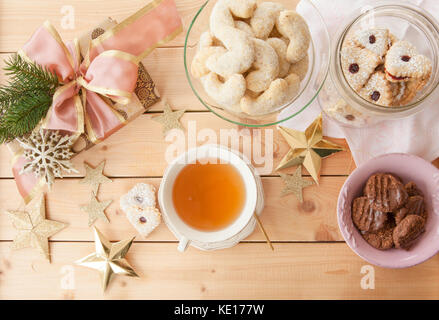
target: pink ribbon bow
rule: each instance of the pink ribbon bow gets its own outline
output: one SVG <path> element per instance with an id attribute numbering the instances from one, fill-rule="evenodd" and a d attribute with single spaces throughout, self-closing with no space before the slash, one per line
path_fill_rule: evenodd
<path id="1" fill-rule="evenodd" d="M 22 56 L 46 68 L 57 75 L 61 85 L 56 91 L 53 98 L 53 102 L 42 124 L 43 129 L 60 130 L 78 137 L 85 132 L 89 140 L 94 143 L 100 142 L 122 127 L 126 121 L 120 113 L 113 108 L 110 99 L 122 105 L 128 104 L 136 86 L 138 71 L 138 63 L 155 48 L 162 43 L 169 41 L 182 31 L 182 24 L 176 8 L 174 0 L 155 0 L 121 23 L 108 30 L 98 38 L 91 41 L 88 51 L 82 62 L 78 39 L 65 44 L 53 26 L 48 21 L 35 32 L 31 38 L 19 52 Z M 41 179 L 29 174 L 18 174 L 26 161 L 23 157 L 16 157 L 14 162 L 13 171 L 19 191 L 26 201 L 30 201 L 36 186 L 41 187 Z"/>

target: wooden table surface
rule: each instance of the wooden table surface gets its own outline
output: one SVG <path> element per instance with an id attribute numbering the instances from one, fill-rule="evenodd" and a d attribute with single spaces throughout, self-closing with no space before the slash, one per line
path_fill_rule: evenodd
<path id="1" fill-rule="evenodd" d="M 376 267 L 372 268 L 346 246 L 338 229 L 336 217 L 336 200 L 342 184 L 355 166 L 349 152 L 339 153 L 323 162 L 321 184 L 305 189 L 302 205 L 294 196 L 279 197 L 283 184 L 279 176 L 274 173 L 262 177 L 266 198 L 266 206 L 261 219 L 274 244 L 275 252 L 270 251 L 261 232 L 257 230 L 245 241 L 233 248 L 214 252 L 202 252 L 190 247 L 185 254 L 177 253 L 175 238 L 163 223 L 147 239 L 137 238 L 127 257 L 141 278 L 115 277 L 104 295 L 101 289 L 97 271 L 72 265 L 74 261 L 92 252 L 94 247 L 92 230 L 87 225 L 87 216 L 78 207 L 88 202 L 89 188 L 77 183 L 84 174 L 83 161 L 96 165 L 106 159 L 105 173 L 115 182 L 101 186 L 100 200 L 114 199 L 106 214 L 112 223 L 96 222 L 97 227 L 112 240 L 125 239 L 137 234 L 119 208 L 119 198 L 137 182 L 148 182 L 158 186 L 166 166 L 165 151 L 169 144 L 163 138 L 160 124 L 151 120 L 152 115 L 162 111 L 162 105 L 157 105 L 99 145 L 75 158 L 74 163 L 81 173 L 56 182 L 52 192 L 47 194 L 47 218 L 68 223 L 68 227 L 51 238 L 50 245 L 52 263 L 45 262 L 34 249 L 11 251 L 9 247 L 16 233 L 4 211 L 19 208 L 21 200 L 12 178 L 10 164 L 11 158 L 5 146 L 0 147 L 0 247 L 0 299 L 132 299 L 366 299 L 439 298 L 439 257 L 437 256 L 418 266 L 402 270 L 391 270 Z M 2 60 L 22 46 L 36 28 L 47 18 L 55 25 L 66 41 L 89 29 L 109 15 L 120 21 L 147 3 L 143 0 L 57 0 L 0 0 L 0 56 Z M 192 93 L 184 75 L 183 48 L 184 34 L 162 47 L 157 49 L 143 61 L 162 95 L 167 98 L 173 108 L 189 110 L 182 119 L 184 127 L 190 121 L 196 121 L 197 131 L 205 128 L 220 129 L 239 128 L 218 118 L 204 109 Z M 177 5 L 186 29 L 204 0 L 177 0 Z M 289 147 L 274 128 L 267 128 L 274 131 L 274 163 L 275 167 Z M 61 28 L 63 16 L 74 9 L 75 29 L 69 30 Z M 365 277 L 374 276 L 374 289 L 364 289 Z M 345 145 L 343 140 L 332 140 Z"/>

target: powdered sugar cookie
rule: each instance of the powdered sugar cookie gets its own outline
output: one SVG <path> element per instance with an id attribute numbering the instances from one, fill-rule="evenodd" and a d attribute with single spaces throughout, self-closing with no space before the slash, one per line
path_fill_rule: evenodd
<path id="1" fill-rule="evenodd" d="M 294 97 L 299 92 L 300 86 L 300 79 L 296 74 L 292 74 L 284 79 L 277 79 L 273 81 L 268 89 L 256 98 L 248 94 L 245 95 L 241 100 L 241 107 L 242 111 L 250 115 L 256 116 L 266 114 L 274 111 Z"/>
<path id="2" fill-rule="evenodd" d="M 209 47 L 202 47 L 197 53 L 192 61 L 191 70 L 192 75 L 197 78 L 204 76 L 210 72 L 206 65 L 206 61 L 212 56 L 218 57 L 226 53 L 228 51 L 222 47 L 215 47 L 211 46 Z"/>
<path id="3" fill-rule="evenodd" d="M 342 69 L 345 76 L 347 80 L 350 85 L 354 90 L 358 91 L 365 85 L 377 66 L 378 66 L 381 60 L 379 56 L 369 50 L 357 47 L 345 46 L 341 51 L 341 59 Z"/>
<path id="4" fill-rule="evenodd" d="M 142 209 L 138 207 L 134 206 L 126 209 L 125 212 L 128 219 L 133 226 L 142 236 L 146 237 L 160 224 L 161 220 L 161 214 L 159 210 L 153 207 L 149 207 Z"/>
<path id="5" fill-rule="evenodd" d="M 293 73 L 299 76 L 300 80 L 303 80 L 306 76 L 309 66 L 309 58 L 308 53 L 303 59 L 296 63 L 292 64 L 291 65 L 288 73 L 290 74 Z"/>
<path id="6" fill-rule="evenodd" d="M 143 209 L 149 207 L 156 207 L 156 191 L 155 187 L 149 184 L 143 183 L 139 183 L 132 188 L 127 194 L 123 195 L 120 199 L 120 205 L 122 210 L 125 211 L 131 207 L 137 207 Z"/>
<path id="7" fill-rule="evenodd" d="M 359 46 L 367 49 L 373 52 L 380 57 L 383 58 L 390 46 L 389 32 L 388 29 L 370 28 L 372 29 L 361 30 L 357 30 L 352 38 L 353 41 Z"/>
<path id="8" fill-rule="evenodd" d="M 251 67 L 256 70 L 250 72 L 245 79 L 247 84 L 247 89 L 256 92 L 262 92 L 268 89 L 272 81 L 276 78 L 279 73 L 279 60 L 275 50 L 265 41 L 258 39 L 254 38 L 253 40 L 255 51 L 255 61 Z"/>
<path id="9" fill-rule="evenodd" d="M 292 10 L 285 10 L 280 13 L 278 18 L 276 21 L 276 27 L 279 32 L 290 41 L 288 47 L 287 55 L 287 59 L 290 63 L 294 63 L 298 62 L 306 56 L 309 47 L 311 36 L 306 21 L 296 12 Z"/>
<path id="10" fill-rule="evenodd" d="M 407 81 L 413 78 L 417 78 L 426 79 L 430 76 L 432 68 L 431 61 L 426 57 L 417 53 L 416 48 L 410 43 L 406 41 L 399 41 L 392 45 L 392 46 L 387 53 L 385 61 L 385 65 L 386 75 L 388 80 L 394 82 Z"/>
<path id="11" fill-rule="evenodd" d="M 361 89 L 359 93 L 362 97 L 368 101 L 378 105 L 385 106 L 390 106 L 393 101 L 392 89 L 383 72 L 375 72 L 370 78 L 365 87 Z"/>
<path id="12" fill-rule="evenodd" d="M 224 54 L 219 56 L 211 56 L 206 62 L 206 66 L 213 72 L 225 78 L 227 78 L 235 74 L 241 74 L 247 71 L 251 66 L 255 58 L 254 47 L 251 38 L 247 33 L 235 28 L 235 22 L 233 18 L 232 11 L 235 15 L 240 14 L 245 16 L 247 12 L 253 12 L 254 1 L 248 0 L 237 1 L 225 0 L 219 0 L 213 8 L 210 18 L 210 26 L 212 35 L 223 43 L 223 44 L 228 51 Z"/>
<path id="13" fill-rule="evenodd" d="M 227 79 L 224 83 L 219 80 L 217 75 L 211 72 L 207 75 L 201 78 L 202 85 L 207 94 L 218 103 L 221 107 L 228 108 L 235 105 L 239 103 L 241 99 L 244 95 L 246 90 L 246 81 L 241 74 L 236 74 Z"/>
<path id="14" fill-rule="evenodd" d="M 240 30 L 246 33 L 251 37 L 255 37 L 253 30 L 250 25 L 243 21 L 239 20 L 237 21 L 235 21 L 235 28 Z"/>
<path id="15" fill-rule="evenodd" d="M 279 65 L 279 72 L 277 76 L 277 77 L 282 78 L 283 78 L 289 74 L 291 64 L 288 61 L 286 57 L 287 53 L 287 45 L 282 39 L 276 38 L 269 38 L 266 42 L 274 49 L 278 57 Z"/>
<path id="16" fill-rule="evenodd" d="M 263 2 L 257 6 L 253 16 L 250 20 L 250 24 L 256 37 L 261 39 L 265 39 L 269 36 L 273 29 L 276 21 L 280 13 L 284 8 L 282 4 L 271 2 Z"/>

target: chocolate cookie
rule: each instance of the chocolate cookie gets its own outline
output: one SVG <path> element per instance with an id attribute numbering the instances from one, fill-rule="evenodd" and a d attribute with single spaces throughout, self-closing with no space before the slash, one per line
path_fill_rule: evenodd
<path id="1" fill-rule="evenodd" d="M 417 186 L 414 182 L 410 182 L 405 185 L 405 188 L 407 192 L 410 197 L 413 196 L 423 196 L 423 195 L 422 191 L 419 190 Z"/>
<path id="2" fill-rule="evenodd" d="M 385 227 L 375 232 L 364 232 L 363 237 L 369 244 L 377 249 L 381 250 L 385 250 L 390 249 L 394 247 L 393 234 L 393 232 L 394 224 L 392 224 L 388 223 Z"/>
<path id="3" fill-rule="evenodd" d="M 410 197 L 405 205 L 405 209 L 406 207 L 408 211 L 408 214 L 417 215 L 422 217 L 426 220 L 427 216 L 424 199 L 422 196 L 416 195 L 418 196 L 412 196 Z"/>
<path id="4" fill-rule="evenodd" d="M 364 193 L 369 199 L 373 201 L 371 205 L 376 210 L 383 212 L 392 212 L 402 207 L 407 200 L 408 196 L 403 184 L 399 179 L 390 174 L 383 173 L 379 173 L 371 176 L 368 180 L 364 189 Z"/>
<path id="5" fill-rule="evenodd" d="M 417 215 L 407 215 L 396 227 L 393 231 L 393 241 L 396 248 L 401 248 L 408 249 L 413 243 L 425 230 L 425 219 Z"/>
<path id="6" fill-rule="evenodd" d="M 352 214 L 352 218 L 355 225 L 359 230 L 364 231 L 376 231 L 383 228 L 388 218 L 387 213 L 381 212 L 376 210 L 372 208 L 371 204 L 371 200 L 366 197 L 360 197 L 355 199 L 353 203 Z"/>
<path id="7" fill-rule="evenodd" d="M 395 211 L 394 215 L 395 221 L 397 225 L 408 215 L 408 209 L 404 207 Z"/>

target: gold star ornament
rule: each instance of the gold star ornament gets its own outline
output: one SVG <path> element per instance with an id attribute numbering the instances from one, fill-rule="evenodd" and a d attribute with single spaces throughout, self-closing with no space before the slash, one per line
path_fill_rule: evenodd
<path id="1" fill-rule="evenodd" d="M 109 223 L 109 221 L 104 211 L 112 202 L 112 200 L 102 201 L 104 202 L 99 202 L 94 194 L 92 192 L 90 202 L 85 206 L 81 206 L 80 209 L 85 212 L 89 214 L 89 221 L 88 223 L 89 227 L 93 225 L 96 220 L 100 218 L 104 220 L 108 223 Z"/>
<path id="2" fill-rule="evenodd" d="M 12 219 L 12 223 L 14 227 L 18 232 L 12 244 L 12 249 L 15 250 L 30 247 L 36 248 L 50 263 L 49 247 L 48 238 L 59 232 L 67 226 L 67 224 L 61 222 L 45 219 L 45 202 L 44 195 L 40 194 L 28 204 L 25 211 L 7 211 L 8 216 Z"/>
<path id="3" fill-rule="evenodd" d="M 309 180 L 306 180 L 302 178 L 302 167 L 300 164 L 293 175 L 280 174 L 281 177 L 285 184 L 285 186 L 283 190 L 282 191 L 282 196 L 292 193 L 298 198 L 301 203 L 303 202 L 303 189 L 314 184 L 314 182 Z"/>
<path id="4" fill-rule="evenodd" d="M 105 165 L 105 161 L 102 161 L 95 169 L 91 167 L 86 163 L 84 163 L 84 165 L 86 169 L 86 174 L 84 178 L 79 181 L 80 184 L 89 184 L 92 188 L 93 194 L 97 196 L 98 189 L 101 183 L 102 184 L 103 184 L 111 182 L 113 181 L 107 177 L 103 174 L 103 170 Z"/>
<path id="5" fill-rule="evenodd" d="M 322 117 L 321 113 L 318 118 L 314 120 L 312 124 L 303 132 L 280 126 L 279 130 L 291 148 L 291 149 L 281 161 L 276 170 L 280 170 L 301 164 L 307 169 L 318 185 L 322 159 L 330 156 L 338 152 L 346 150 L 343 147 L 323 139 Z"/>
<path id="6" fill-rule="evenodd" d="M 98 229 L 94 227 L 95 245 L 95 252 L 75 262 L 78 265 L 94 269 L 99 271 L 103 290 L 105 291 L 114 273 L 115 274 L 133 277 L 139 277 L 136 273 L 125 258 L 125 257 L 129 250 L 134 238 L 117 242 L 112 244 L 102 234 Z"/>
<path id="7" fill-rule="evenodd" d="M 178 129 L 183 130 L 183 128 L 179 120 L 183 115 L 185 112 L 185 110 L 173 111 L 167 102 L 165 102 L 164 105 L 164 113 L 161 115 L 152 118 L 153 120 L 162 124 L 163 126 L 163 135 L 166 136 L 166 135 L 170 130 L 174 129 Z"/>

